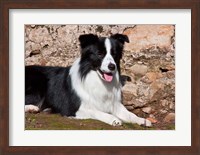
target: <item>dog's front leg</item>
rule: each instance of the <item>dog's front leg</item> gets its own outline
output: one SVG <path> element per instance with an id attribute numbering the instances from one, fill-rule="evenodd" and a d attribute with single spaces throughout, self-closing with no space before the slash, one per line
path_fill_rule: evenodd
<path id="1" fill-rule="evenodd" d="M 136 123 L 140 125 L 151 126 L 151 122 L 149 120 L 139 117 L 132 113 L 127 110 L 121 103 L 117 103 L 114 109 L 113 114 L 114 115 L 120 119 L 124 122 L 131 123 Z"/>
<path id="2" fill-rule="evenodd" d="M 80 108 L 76 113 L 76 117 L 74 118 L 81 119 L 94 119 L 104 122 L 113 126 L 118 126 L 122 125 L 121 119 L 120 121 L 117 117 L 116 117 L 110 114 L 100 111 L 99 111 L 95 109 L 91 109 L 80 107 Z"/>

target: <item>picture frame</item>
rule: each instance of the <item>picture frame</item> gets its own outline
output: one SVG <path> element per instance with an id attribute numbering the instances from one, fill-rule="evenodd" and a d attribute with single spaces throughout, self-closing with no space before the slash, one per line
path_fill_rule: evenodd
<path id="1" fill-rule="evenodd" d="M 74 1 L 66 0 L 59 0 L 55 1 L 51 0 L 45 0 L 41 1 L 33 0 L 25 1 L 21 0 L 17 1 L 11 0 L 2 0 L 0 4 L 1 11 L 0 40 L 0 86 L 0 132 L 1 136 L 0 143 L 0 152 L 5 155 L 12 154 L 59 154 L 80 154 L 151 154 L 188 154 L 195 155 L 200 153 L 200 117 L 199 119 L 200 111 L 200 82 L 199 78 L 200 72 L 199 65 L 200 67 L 200 54 L 198 53 L 200 50 L 200 0 L 172 0 L 168 1 L 162 0 L 141 0 L 136 1 L 126 0 L 108 1 L 104 0 L 100 1 L 94 0 L 83 2 L 79 0 Z M 68 146 L 44 146 L 46 147 L 38 146 L 25 146 L 27 147 L 19 146 L 9 146 L 9 9 L 191 9 L 192 15 L 192 54 L 192 64 L 191 85 L 192 89 L 191 93 L 192 111 L 192 123 L 191 127 L 192 135 L 191 134 L 192 141 L 192 145 L 187 147 L 179 146 L 159 146 L 161 147 L 153 146 L 149 147 L 141 146 L 125 146 L 121 147 L 109 146 L 108 147 L 104 146 L 99 147 L 95 146 L 74 146 L 76 147 Z"/>

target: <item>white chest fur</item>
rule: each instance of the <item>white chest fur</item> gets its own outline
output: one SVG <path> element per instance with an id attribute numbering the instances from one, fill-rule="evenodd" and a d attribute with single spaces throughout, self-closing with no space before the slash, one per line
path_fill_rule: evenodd
<path id="1" fill-rule="evenodd" d="M 95 109 L 109 113 L 110 113 L 114 110 L 115 104 L 121 102 L 121 89 L 120 91 L 121 86 L 119 80 L 119 76 L 117 72 L 115 74 L 113 78 L 112 82 L 109 82 L 103 81 L 95 71 L 90 71 L 86 77 L 82 82 L 81 80 L 78 71 L 79 67 L 79 63 L 80 59 L 78 59 L 73 65 L 70 71 L 70 73 L 72 80 L 72 85 L 77 94 L 81 99 L 82 103 L 81 104 L 84 108 L 91 109 Z"/>

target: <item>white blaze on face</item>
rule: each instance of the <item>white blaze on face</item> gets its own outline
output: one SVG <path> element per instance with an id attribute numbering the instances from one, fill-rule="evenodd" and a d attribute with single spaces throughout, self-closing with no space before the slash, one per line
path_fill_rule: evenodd
<path id="1" fill-rule="evenodd" d="M 111 43 L 109 39 L 107 37 L 105 40 L 105 45 L 107 53 L 108 54 L 110 54 L 111 47 Z"/>
<path id="2" fill-rule="evenodd" d="M 109 39 L 107 38 L 106 38 L 104 43 L 106 50 L 106 54 L 102 61 L 102 63 L 100 69 L 103 72 L 101 73 L 104 80 L 108 82 L 111 82 L 113 78 L 113 73 L 115 73 L 115 70 L 113 70 L 111 71 L 108 67 L 109 64 L 113 64 L 116 65 L 114 60 L 111 54 L 111 43 Z"/>
<path id="3" fill-rule="evenodd" d="M 111 44 L 110 39 L 106 38 L 105 40 L 105 44 L 104 42 L 106 50 L 106 54 L 102 62 L 101 67 L 100 69 L 104 72 L 110 73 L 114 71 L 110 71 L 108 67 L 109 64 L 111 63 L 116 65 L 114 60 L 111 54 Z"/>

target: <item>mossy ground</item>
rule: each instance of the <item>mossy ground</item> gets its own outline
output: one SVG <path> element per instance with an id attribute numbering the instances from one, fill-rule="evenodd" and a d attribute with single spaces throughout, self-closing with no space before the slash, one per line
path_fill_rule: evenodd
<path id="1" fill-rule="evenodd" d="M 25 116 L 25 130 L 157 130 L 161 129 L 170 130 L 174 130 L 175 127 L 174 124 L 167 124 L 164 129 L 163 127 L 159 125 L 155 125 L 152 127 L 146 127 L 140 126 L 136 124 L 125 123 L 121 126 L 114 127 L 105 123 L 101 122 L 97 120 L 88 119 L 84 120 L 75 119 L 71 118 L 63 117 L 58 114 L 52 114 L 40 113 L 34 114 L 30 113 L 26 113 Z"/>

